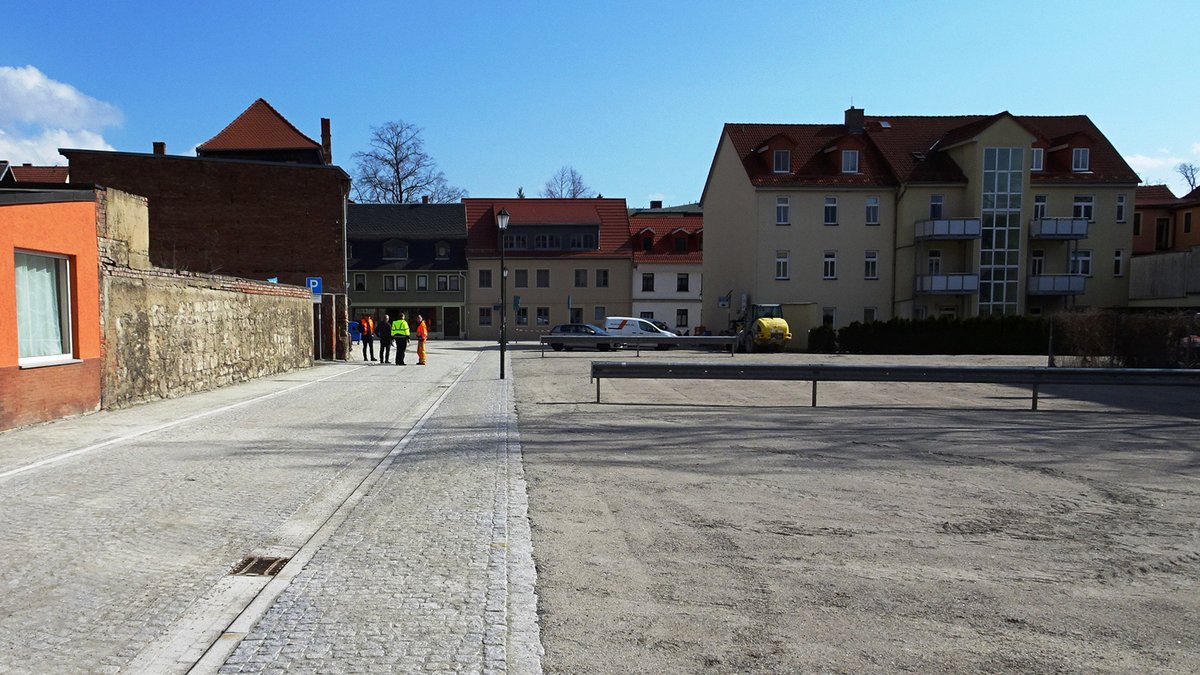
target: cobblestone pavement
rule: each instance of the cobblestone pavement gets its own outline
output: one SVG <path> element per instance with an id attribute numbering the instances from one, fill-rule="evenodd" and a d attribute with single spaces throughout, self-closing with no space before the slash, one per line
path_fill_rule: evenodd
<path id="1" fill-rule="evenodd" d="M 509 386 L 476 363 L 479 346 L 438 342 L 426 368 L 332 363 L 202 394 L 0 434 L 0 673 L 185 672 L 203 656 L 210 658 L 239 637 L 228 630 L 234 620 L 247 624 L 283 580 L 295 580 L 233 658 L 276 671 L 297 654 L 296 633 L 283 632 L 303 606 L 314 650 L 300 649 L 311 669 L 355 670 L 379 641 L 379 635 L 400 635 L 409 655 L 427 650 L 425 662 L 455 664 L 481 671 L 536 672 L 540 669 L 524 493 Z M 228 575 L 235 563 L 248 554 L 295 556 L 276 580 Z M 383 597 L 416 610 L 404 620 L 380 624 L 364 608 Z M 393 645 L 367 669 L 404 671 L 406 661 L 388 661 Z M 405 520 L 394 510 L 378 520 L 368 512 L 374 508 L 401 509 Z M 342 638 L 337 645 L 320 646 L 329 629 Z M 357 657 L 346 650 L 356 644 L 364 649 Z M 468 658 L 472 639 L 479 658 Z M 326 660 L 307 659 L 325 649 Z M 448 391 L 440 408 L 425 414 Z"/>
<path id="2" fill-rule="evenodd" d="M 220 673 L 275 672 L 287 669 L 315 672 L 540 673 L 533 567 L 526 514 L 525 490 L 513 412 L 511 380 L 497 381 L 490 360 L 486 369 L 477 363 L 447 394 L 435 414 L 419 422 L 408 439 L 389 457 L 360 500 L 219 669 Z"/>

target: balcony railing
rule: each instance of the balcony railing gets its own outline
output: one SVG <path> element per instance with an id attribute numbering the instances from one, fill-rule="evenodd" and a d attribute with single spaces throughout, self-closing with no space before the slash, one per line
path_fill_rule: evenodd
<path id="1" fill-rule="evenodd" d="M 916 277 L 916 293 L 925 294 L 968 295 L 977 293 L 979 288 L 979 276 L 975 274 L 947 274 L 943 275 L 920 275 Z"/>
<path id="2" fill-rule="evenodd" d="M 915 239 L 979 239 L 981 232 L 981 220 L 977 218 L 954 218 L 950 219 L 939 219 L 923 220 L 915 222 Z"/>
<path id="3" fill-rule="evenodd" d="M 1082 239 L 1088 237 L 1088 220 L 1084 218 L 1041 218 L 1031 220 L 1030 231 L 1030 239 L 1058 239 L 1063 240 Z"/>
<path id="4" fill-rule="evenodd" d="M 1046 274 L 1027 277 L 1027 295 L 1076 295 L 1081 294 L 1085 291 L 1086 276 L 1071 274 Z"/>

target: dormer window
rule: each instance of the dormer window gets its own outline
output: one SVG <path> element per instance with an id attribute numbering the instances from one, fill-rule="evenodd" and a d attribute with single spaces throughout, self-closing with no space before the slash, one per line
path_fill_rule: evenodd
<path id="1" fill-rule="evenodd" d="M 677 235 L 674 239 L 674 250 L 677 252 L 687 252 L 687 238 L 682 235 Z"/>
<path id="2" fill-rule="evenodd" d="M 1089 171 L 1090 159 L 1090 152 L 1089 148 L 1074 148 L 1072 155 L 1072 170 L 1076 172 L 1084 172 Z"/>
<path id="3" fill-rule="evenodd" d="M 642 250 L 645 252 L 650 252 L 653 247 L 653 235 L 647 234 L 642 237 Z"/>
<path id="4" fill-rule="evenodd" d="M 774 173 L 790 173 L 790 151 L 786 150 L 776 150 L 774 153 Z"/>
<path id="5" fill-rule="evenodd" d="M 449 245 L 445 242 L 438 242 L 435 247 L 435 254 L 437 259 L 444 260 L 449 258 Z"/>
<path id="6" fill-rule="evenodd" d="M 857 174 L 859 171 L 859 152 L 856 150 L 844 150 L 842 153 L 842 174 Z"/>
<path id="7" fill-rule="evenodd" d="M 1031 171 L 1042 171 L 1044 167 L 1044 148 L 1032 148 L 1032 156 Z"/>
<path id="8" fill-rule="evenodd" d="M 403 260 L 408 258 L 408 246 L 405 242 L 397 240 L 391 240 L 384 243 L 383 248 L 383 259 L 399 259 Z"/>

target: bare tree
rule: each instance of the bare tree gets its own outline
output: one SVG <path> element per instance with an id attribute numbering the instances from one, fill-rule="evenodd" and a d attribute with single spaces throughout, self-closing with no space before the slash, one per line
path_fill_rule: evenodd
<path id="1" fill-rule="evenodd" d="M 541 193 L 541 197 L 552 198 L 587 198 L 595 195 L 585 183 L 581 175 L 571 166 L 563 166 L 545 184 Z"/>
<path id="2" fill-rule="evenodd" d="M 420 127 L 396 119 L 372 129 L 368 150 L 353 153 L 356 164 L 353 187 L 356 200 L 367 203 L 417 203 L 427 196 L 430 202 L 441 203 L 455 202 L 466 196 L 466 191 L 448 184 L 442 172 L 437 169 L 436 162 L 424 150 Z"/>
<path id="3" fill-rule="evenodd" d="M 1176 167 L 1176 171 L 1181 175 L 1188 184 L 1191 190 L 1195 190 L 1200 176 L 1200 164 L 1192 162 L 1183 162 Z"/>
<path id="4" fill-rule="evenodd" d="M 523 199 L 527 197 L 526 196 L 523 190 L 523 186 L 519 186 L 516 194 L 517 198 Z"/>

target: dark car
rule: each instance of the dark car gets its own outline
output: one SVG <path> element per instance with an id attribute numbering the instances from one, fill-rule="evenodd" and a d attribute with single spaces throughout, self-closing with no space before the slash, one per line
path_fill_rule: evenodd
<path id="1" fill-rule="evenodd" d="M 591 324 L 577 323 L 555 325 L 550 331 L 549 335 L 579 336 L 590 335 L 605 337 L 611 337 L 610 333 L 599 327 Z M 556 351 L 570 350 L 574 346 L 584 346 L 577 343 L 568 344 L 551 342 L 550 346 Z M 611 342 L 596 342 L 595 348 L 601 351 L 606 351 L 612 348 Z"/>

